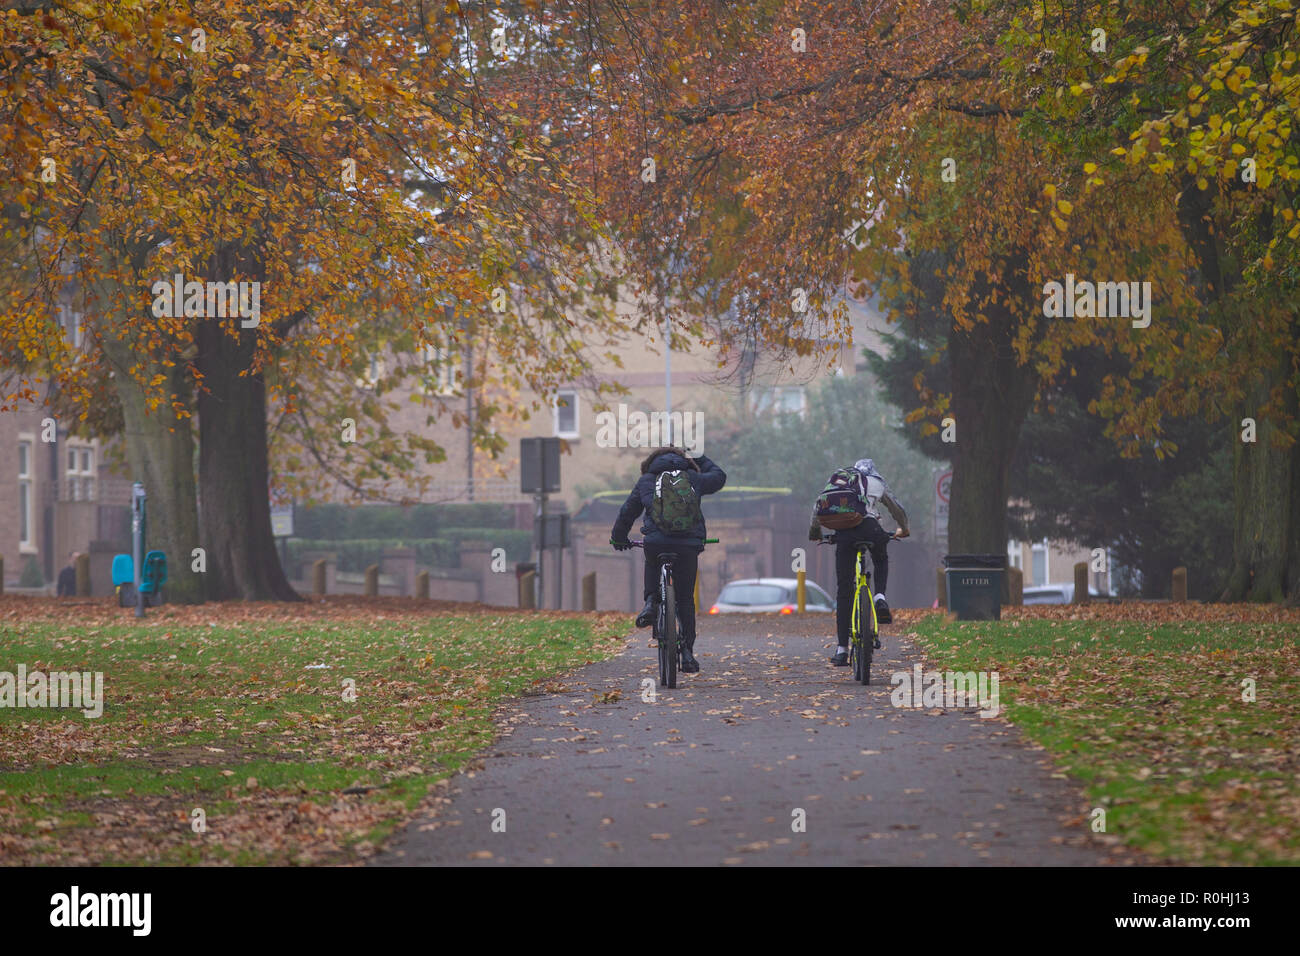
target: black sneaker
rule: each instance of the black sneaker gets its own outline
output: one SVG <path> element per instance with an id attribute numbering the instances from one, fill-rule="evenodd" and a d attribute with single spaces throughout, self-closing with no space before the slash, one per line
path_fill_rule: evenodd
<path id="1" fill-rule="evenodd" d="M 694 656 L 690 647 L 681 647 L 681 666 L 680 668 L 683 673 L 698 673 L 700 669 L 698 661 Z"/>
<path id="2" fill-rule="evenodd" d="M 881 624 L 892 623 L 892 616 L 886 600 L 882 594 L 875 597 L 875 603 L 877 622 Z"/>
<path id="3" fill-rule="evenodd" d="M 638 628 L 652 627 L 655 622 L 656 614 L 656 604 L 653 598 L 649 598 L 644 607 L 637 617 L 635 623 Z"/>
<path id="4" fill-rule="evenodd" d="M 835 654 L 830 657 L 830 662 L 835 666 L 847 666 L 849 662 L 847 648 L 840 647 Z"/>

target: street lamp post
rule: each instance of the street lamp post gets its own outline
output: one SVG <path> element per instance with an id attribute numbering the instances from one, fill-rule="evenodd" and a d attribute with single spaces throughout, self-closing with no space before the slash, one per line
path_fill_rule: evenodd
<path id="1" fill-rule="evenodd" d="M 664 324 L 665 350 L 665 376 L 666 406 L 665 410 L 668 434 L 665 445 L 673 445 L 672 421 L 671 364 L 671 318 L 665 313 Z"/>

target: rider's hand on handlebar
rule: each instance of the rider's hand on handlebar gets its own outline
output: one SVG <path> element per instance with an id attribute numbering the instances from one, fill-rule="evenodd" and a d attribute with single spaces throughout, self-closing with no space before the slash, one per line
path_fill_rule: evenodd
<path id="1" fill-rule="evenodd" d="M 624 551 L 632 549 L 633 545 L 628 539 L 617 540 L 611 537 L 610 544 L 614 547 L 616 551 Z"/>
<path id="2" fill-rule="evenodd" d="M 899 529 L 894 533 L 893 537 L 897 539 L 905 538 L 910 536 L 910 532 L 905 529 Z"/>

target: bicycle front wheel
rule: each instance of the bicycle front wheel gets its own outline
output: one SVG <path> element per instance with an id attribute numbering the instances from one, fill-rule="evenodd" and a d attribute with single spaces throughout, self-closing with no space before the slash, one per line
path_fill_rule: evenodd
<path id="1" fill-rule="evenodd" d="M 857 612 L 854 623 L 858 641 L 857 652 L 857 661 L 854 668 L 854 676 L 863 686 L 870 682 L 870 669 L 874 636 L 871 592 L 869 587 L 864 585 L 858 589 L 857 603 Z"/>
<path id="2" fill-rule="evenodd" d="M 678 640 L 675 598 L 675 587 L 670 583 L 666 586 L 661 612 L 661 623 L 659 645 L 661 685 L 675 689 L 677 685 L 678 651 Z"/>

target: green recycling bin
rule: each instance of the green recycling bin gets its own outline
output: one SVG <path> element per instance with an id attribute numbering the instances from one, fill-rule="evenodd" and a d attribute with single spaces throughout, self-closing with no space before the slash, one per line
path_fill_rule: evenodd
<path id="1" fill-rule="evenodd" d="M 955 554 L 944 556 L 944 562 L 948 609 L 960 620 L 1000 620 L 1000 613 L 1006 557 L 998 554 Z"/>

